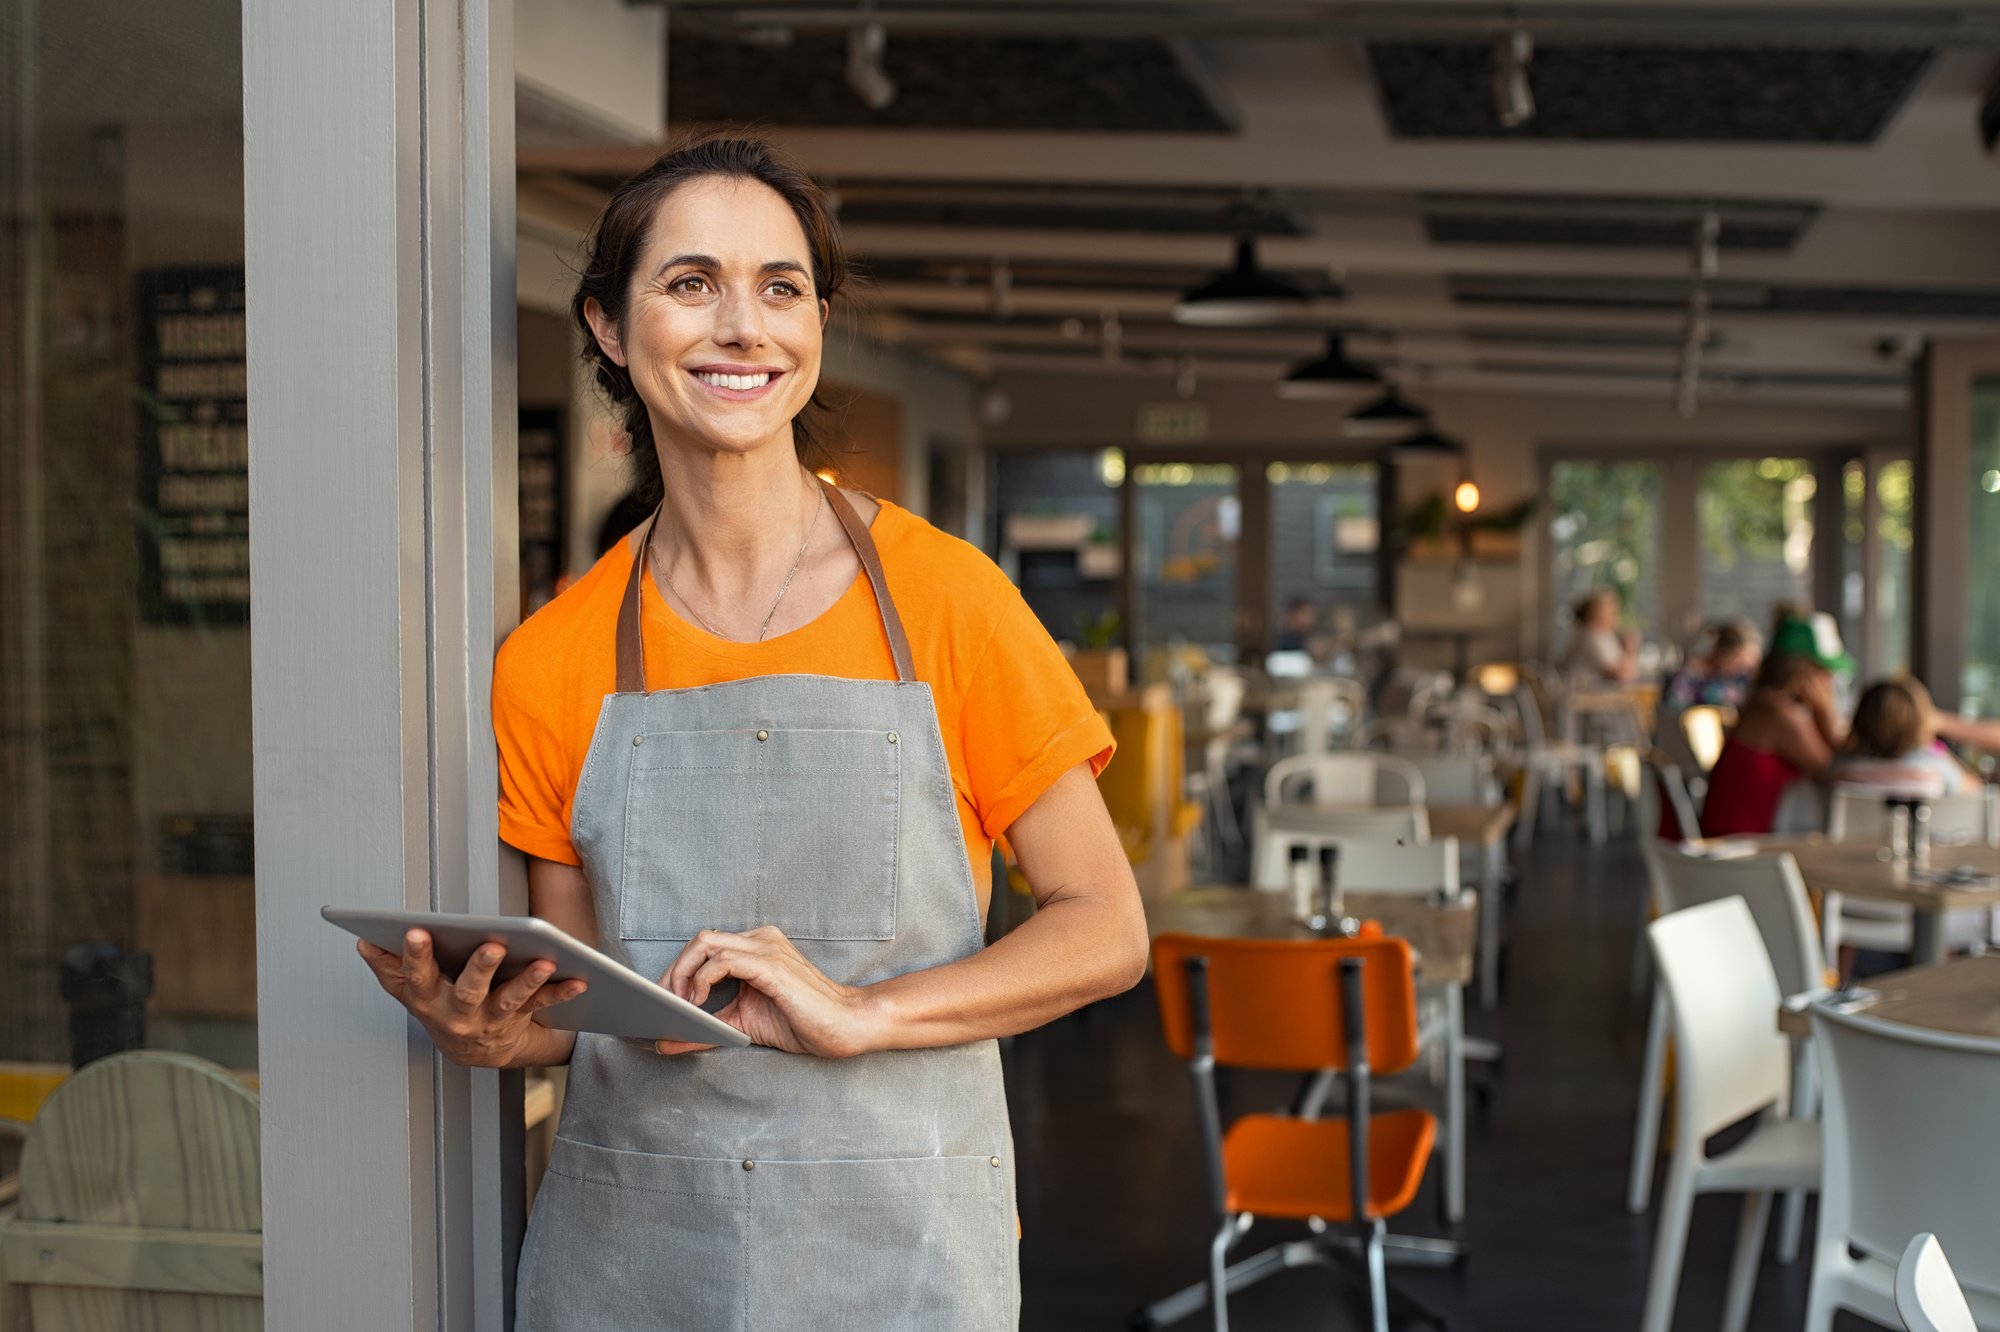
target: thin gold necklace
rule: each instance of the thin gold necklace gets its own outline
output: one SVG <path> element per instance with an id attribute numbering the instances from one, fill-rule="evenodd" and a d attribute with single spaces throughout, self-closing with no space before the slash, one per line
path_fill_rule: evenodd
<path id="1" fill-rule="evenodd" d="M 825 506 L 824 496 L 814 487 L 814 496 L 816 501 L 811 521 L 806 526 L 806 532 L 796 555 L 761 626 L 755 642 L 765 641 L 776 612 L 788 591 L 801 564 L 817 526 L 818 517 Z M 710 624 L 678 589 L 672 580 L 667 559 L 662 558 L 659 565 L 661 576 L 668 590 L 691 614 L 702 628 L 713 636 L 726 639 L 731 637 Z"/>

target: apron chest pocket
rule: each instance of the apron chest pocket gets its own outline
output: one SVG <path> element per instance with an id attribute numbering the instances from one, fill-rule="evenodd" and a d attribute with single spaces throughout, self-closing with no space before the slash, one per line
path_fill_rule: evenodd
<path id="1" fill-rule="evenodd" d="M 737 931 L 773 924 L 794 940 L 875 941 L 895 938 L 902 744 L 882 730 L 787 730 L 772 728 L 646 734 L 635 750 L 628 789 L 618 907 L 620 938 L 631 940 L 686 940 L 702 929 Z"/>

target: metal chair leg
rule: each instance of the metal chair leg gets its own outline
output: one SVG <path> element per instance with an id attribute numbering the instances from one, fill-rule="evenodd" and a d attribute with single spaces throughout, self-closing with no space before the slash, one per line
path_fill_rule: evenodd
<path id="1" fill-rule="evenodd" d="M 1383 1223 L 1379 1219 L 1373 1223 L 1364 1243 L 1367 1272 L 1371 1332 L 1389 1332 L 1387 1279 L 1383 1247 Z"/>
<path id="2" fill-rule="evenodd" d="M 1212 1239 L 1210 1247 L 1209 1300 L 1211 1306 L 1214 1332 L 1228 1332 L 1227 1296 L 1228 1290 L 1227 1253 L 1239 1232 L 1233 1218 L 1224 1221 Z"/>

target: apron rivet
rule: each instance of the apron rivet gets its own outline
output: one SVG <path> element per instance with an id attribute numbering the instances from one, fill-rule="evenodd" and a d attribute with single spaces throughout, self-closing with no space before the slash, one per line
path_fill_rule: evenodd
<path id="1" fill-rule="evenodd" d="M 755 738 L 760 742 L 766 742 L 769 738 L 769 732 L 766 730 L 760 730 L 756 732 Z"/>
<path id="2" fill-rule="evenodd" d="M 893 731 L 888 733 L 887 737 L 888 743 L 893 744 L 899 743 L 899 734 Z"/>
<path id="3" fill-rule="evenodd" d="M 999 1168 L 1002 1164 L 1001 1159 L 997 1155 L 989 1158 L 990 1165 L 995 1168 Z"/>
<path id="4" fill-rule="evenodd" d="M 745 1159 L 742 1163 L 742 1169 L 747 1172 L 754 1170 L 756 1162 L 750 1159 Z"/>
<path id="5" fill-rule="evenodd" d="M 632 743 L 636 747 L 642 745 L 644 737 L 642 733 L 641 735 L 635 735 Z"/>

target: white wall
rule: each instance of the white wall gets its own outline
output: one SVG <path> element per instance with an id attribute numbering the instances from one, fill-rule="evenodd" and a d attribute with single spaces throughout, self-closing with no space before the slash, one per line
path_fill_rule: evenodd
<path id="1" fill-rule="evenodd" d="M 884 346 L 841 324 L 827 333 L 822 377 L 839 384 L 896 397 L 902 406 L 902 495 L 886 497 L 922 515 L 928 506 L 930 448 L 934 443 L 975 451 L 983 434 L 977 411 L 977 386 L 959 370 L 893 347 Z M 983 506 L 975 500 L 968 510 L 975 523 Z M 960 533 L 978 542 L 982 533 Z"/>
<path id="2" fill-rule="evenodd" d="M 521 0 L 514 8 L 516 77 L 529 96 L 548 100 L 583 121 L 600 127 L 607 137 L 636 141 L 659 140 L 665 133 L 666 73 L 666 13 L 663 5 L 627 4 L 625 0 Z"/>

